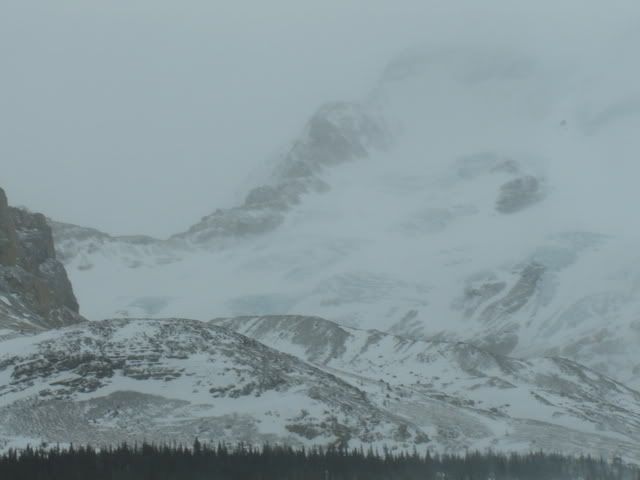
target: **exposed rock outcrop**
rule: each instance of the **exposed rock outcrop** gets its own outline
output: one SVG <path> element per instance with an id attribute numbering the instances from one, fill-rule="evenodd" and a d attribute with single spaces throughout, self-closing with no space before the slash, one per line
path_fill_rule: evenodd
<path id="1" fill-rule="evenodd" d="M 499 197 L 496 203 L 496 210 L 501 213 L 506 214 L 515 213 L 528 207 L 543 199 L 543 195 L 540 180 L 533 176 L 529 175 L 517 178 L 506 183 L 501 187 Z"/>
<path id="2" fill-rule="evenodd" d="M 0 264 L 10 266 L 15 265 L 17 257 L 17 241 L 14 223 L 8 206 L 8 202 L 4 191 L 0 188 Z"/>
<path id="3" fill-rule="evenodd" d="M 52 233 L 44 215 L 8 206 L 5 192 L 0 190 L 0 328 L 31 331 L 76 323 L 83 320 L 79 313 L 79 306 L 63 265 L 56 258 Z"/>

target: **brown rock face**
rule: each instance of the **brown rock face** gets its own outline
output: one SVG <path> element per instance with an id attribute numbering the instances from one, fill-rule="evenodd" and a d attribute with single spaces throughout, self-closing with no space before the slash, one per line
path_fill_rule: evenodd
<path id="1" fill-rule="evenodd" d="M 66 272 L 62 264 L 56 260 L 52 232 L 43 215 L 9 207 L 4 191 L 0 190 L 0 298 L 0 328 L 6 328 L 29 331 L 57 327 L 79 322 L 84 320 L 79 314 L 79 307 Z"/>

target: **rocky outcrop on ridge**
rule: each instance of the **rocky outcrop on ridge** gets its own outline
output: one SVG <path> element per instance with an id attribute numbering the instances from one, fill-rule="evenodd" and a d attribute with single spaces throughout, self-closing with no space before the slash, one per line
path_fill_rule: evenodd
<path id="1" fill-rule="evenodd" d="M 191 227 L 188 231 L 175 235 L 173 239 L 186 239 L 196 244 L 205 244 L 218 238 L 264 233 L 276 229 L 284 220 L 284 212 L 298 203 L 303 195 L 314 192 L 323 192 L 329 190 L 329 186 L 321 179 L 321 173 L 327 168 L 357 159 L 366 158 L 372 151 L 385 149 L 390 143 L 390 136 L 382 122 L 358 103 L 335 102 L 323 106 L 311 117 L 302 134 L 292 145 L 276 166 L 267 184 L 258 186 L 249 191 L 242 205 L 228 209 L 219 209 Z"/>

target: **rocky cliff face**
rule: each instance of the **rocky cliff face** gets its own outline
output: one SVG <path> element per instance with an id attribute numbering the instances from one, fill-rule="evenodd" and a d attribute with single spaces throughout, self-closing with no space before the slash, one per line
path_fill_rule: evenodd
<path id="1" fill-rule="evenodd" d="M 52 232 L 43 215 L 15 208 L 9 206 L 5 193 L 0 188 L 0 328 L 27 331 L 39 330 L 76 323 L 83 320 L 79 313 L 79 306 L 63 265 L 56 259 Z"/>
<path id="2" fill-rule="evenodd" d="M 8 203 L 5 192 L 0 188 L 0 264 L 5 265 L 13 265 L 16 263 L 17 251 L 17 242 L 15 226 L 9 210 Z"/>

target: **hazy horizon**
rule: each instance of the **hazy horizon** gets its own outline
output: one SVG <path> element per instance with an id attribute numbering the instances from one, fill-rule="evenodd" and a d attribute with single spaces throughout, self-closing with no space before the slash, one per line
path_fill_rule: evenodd
<path id="1" fill-rule="evenodd" d="M 521 45 L 551 59 L 571 56 L 584 63 L 595 57 L 608 62 L 607 51 L 629 49 L 621 54 L 632 56 L 633 43 L 628 37 L 640 16 L 640 8 L 633 2 L 616 2 L 616 9 L 593 2 L 540 3 L 523 6 L 504 1 L 478 2 L 407 1 L 395 2 L 352 0 L 304 4 L 287 0 L 256 6 L 231 2 L 151 2 L 146 0 L 97 4 L 69 0 L 47 5 L 32 1 L 6 1 L 0 21 L 0 50 L 5 61 L 5 72 L 0 80 L 0 103 L 3 109 L 0 140 L 4 169 L 1 183 L 13 204 L 41 211 L 58 220 L 95 227 L 114 234 L 148 234 L 163 237 L 182 230 L 215 209 L 231 205 L 244 192 L 248 175 L 294 138 L 317 107 L 331 100 L 359 100 L 373 88 L 382 68 L 395 54 L 415 45 L 443 46 L 452 43 Z"/>

